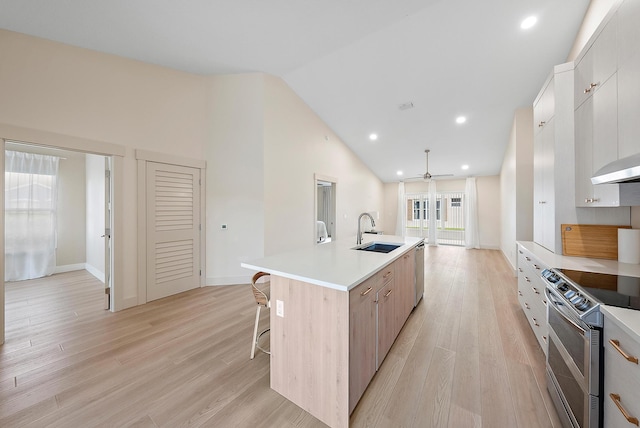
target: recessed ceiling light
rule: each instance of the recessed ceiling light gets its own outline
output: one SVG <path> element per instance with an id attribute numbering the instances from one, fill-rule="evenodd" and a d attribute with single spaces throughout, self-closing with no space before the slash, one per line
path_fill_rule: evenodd
<path id="1" fill-rule="evenodd" d="M 469 169 L 469 165 L 465 165 L 467 164 L 463 165 L 460 167 L 464 170 L 465 170 Z"/>
<path id="2" fill-rule="evenodd" d="M 373 133 L 369 135 L 369 139 L 373 141 L 374 141 L 378 139 L 378 135 L 374 133 Z"/>
<path id="3" fill-rule="evenodd" d="M 521 26 L 520 24 L 521 29 L 528 29 L 534 26 L 537 22 L 537 18 L 534 16 L 529 16 L 521 22 Z"/>
<path id="4" fill-rule="evenodd" d="M 403 174 L 403 171 L 399 171 L 401 170 L 397 171 L 397 175 L 400 176 L 404 175 Z"/>
<path id="5" fill-rule="evenodd" d="M 465 116 L 460 116 L 456 118 L 456 123 L 461 124 L 465 123 L 467 119 Z"/>

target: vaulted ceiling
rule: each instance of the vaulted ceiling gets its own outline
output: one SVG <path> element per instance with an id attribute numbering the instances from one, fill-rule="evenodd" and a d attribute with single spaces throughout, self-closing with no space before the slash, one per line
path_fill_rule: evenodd
<path id="1" fill-rule="evenodd" d="M 80 0 L 0 0 L 0 28 L 11 30 L 189 72 L 208 75 L 263 71 L 281 77 L 383 181 L 398 181 L 397 170 L 409 177 L 425 173 L 424 149 L 430 149 L 429 167 L 431 174 L 453 174 L 458 177 L 498 174 L 508 140 L 515 108 L 530 106 L 553 65 L 565 62 L 589 2 L 585 0 L 292 0 L 112 0 L 103 2 Z M 526 31 L 520 28 L 522 19 L 536 15 L 538 23 Z M 458 125 L 455 118 L 465 116 L 466 122 Z M 374 132 L 379 137 L 374 141 L 368 137 Z"/>

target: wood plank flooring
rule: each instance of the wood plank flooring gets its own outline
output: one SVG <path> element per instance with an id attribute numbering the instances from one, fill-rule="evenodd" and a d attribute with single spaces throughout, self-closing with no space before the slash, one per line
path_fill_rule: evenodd
<path id="1" fill-rule="evenodd" d="M 269 356 L 259 352 L 254 360 L 249 360 L 255 306 L 249 285 L 201 288 L 113 314 L 102 309 L 103 286 L 84 270 L 6 285 L 6 343 L 0 347 L 0 427 L 173 427 L 184 426 L 231 427 L 324 427 L 325 425 L 269 388 Z M 441 246 L 427 247 L 425 297 L 411 315 L 396 342 L 351 417 L 351 427 L 561 427 L 545 386 L 544 357 L 517 302 L 515 280 L 500 252 Z M 269 322 L 266 310 L 261 322 Z"/>

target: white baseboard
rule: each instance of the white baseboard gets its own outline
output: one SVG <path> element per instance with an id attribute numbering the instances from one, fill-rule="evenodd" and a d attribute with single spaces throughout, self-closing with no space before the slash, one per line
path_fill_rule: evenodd
<path id="1" fill-rule="evenodd" d="M 85 265 L 85 269 L 99 280 L 104 283 L 105 281 L 105 273 L 101 271 L 93 266 L 87 263 Z"/>
<path id="2" fill-rule="evenodd" d="M 251 276 L 238 276 L 234 277 L 210 277 L 206 278 L 206 286 L 213 286 L 234 285 L 243 285 L 250 284 L 251 280 Z"/>
<path id="3" fill-rule="evenodd" d="M 69 272 L 81 270 L 85 270 L 85 263 L 79 263 L 75 264 L 71 264 L 67 265 L 56 266 L 54 270 L 54 274 Z"/>

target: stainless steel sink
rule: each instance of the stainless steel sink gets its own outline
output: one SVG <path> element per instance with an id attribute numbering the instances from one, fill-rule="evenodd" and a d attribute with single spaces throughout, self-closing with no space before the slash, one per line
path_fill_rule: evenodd
<path id="1" fill-rule="evenodd" d="M 403 244 L 386 243 L 378 242 L 371 242 L 359 247 L 354 248 L 354 249 L 362 251 L 376 252 L 381 253 L 388 253 L 402 246 Z"/>

